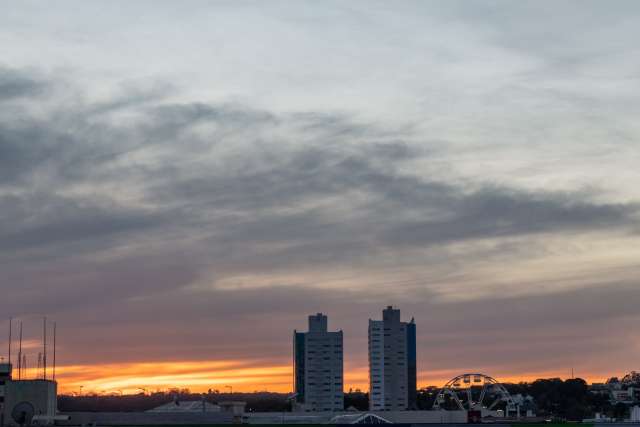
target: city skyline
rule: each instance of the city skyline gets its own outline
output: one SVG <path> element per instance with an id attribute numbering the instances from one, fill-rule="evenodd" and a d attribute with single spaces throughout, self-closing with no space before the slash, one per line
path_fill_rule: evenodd
<path id="1" fill-rule="evenodd" d="M 638 51 L 640 2 L 478 0 L 369 2 L 255 1 L 60 1 L 53 7 L 28 0 L 7 3 L 0 18 L 0 332 L 9 317 L 23 320 L 29 367 L 37 360 L 43 315 L 58 322 L 58 376 L 62 391 L 113 391 L 178 387 L 287 391 L 291 389 L 291 329 L 303 330 L 307 314 L 323 312 L 344 332 L 345 388 L 367 388 L 367 319 L 378 317 L 380 308 L 391 304 L 416 318 L 418 386 L 439 384 L 467 370 L 480 371 L 506 382 L 575 374 L 594 382 L 639 369 L 640 233 L 640 55 Z M 0 333 L 0 349 L 6 348 L 6 334 Z"/>
<path id="2" fill-rule="evenodd" d="M 105 366 L 104 371 L 94 370 L 85 365 L 55 366 L 50 363 L 47 378 L 51 379 L 55 375 L 62 393 L 73 394 L 95 394 L 107 394 L 118 393 L 133 394 L 184 388 L 194 392 L 214 391 L 223 393 L 236 391 L 241 393 L 252 392 L 276 392 L 296 394 L 295 382 L 296 374 L 295 362 L 278 366 L 260 367 L 229 361 L 218 362 L 169 360 L 160 363 L 116 364 Z M 38 340 L 23 339 L 20 346 L 24 358 L 29 362 L 22 375 L 23 379 L 43 378 L 45 370 L 39 359 L 44 352 L 44 336 L 41 330 Z M 581 378 L 590 383 L 603 383 L 610 377 L 623 377 L 621 372 L 606 377 L 594 378 L 577 374 L 572 366 L 567 375 L 559 374 L 549 371 L 531 375 L 519 375 L 512 377 L 500 376 L 501 381 L 507 383 L 530 382 L 540 379 L 557 377 L 562 379 Z M 369 392 L 371 380 L 370 366 L 355 368 L 351 366 L 343 370 L 344 392 L 358 391 Z M 480 371 L 464 367 L 458 370 L 451 369 L 430 373 L 421 372 L 419 365 L 417 371 L 417 389 L 433 386 L 440 387 L 454 376 L 464 373 Z M 18 363 L 16 359 L 19 339 L 14 328 L 12 359 L 16 375 Z M 318 316 L 324 317 L 324 328 L 327 328 L 327 316 L 321 313 L 309 316 L 309 331 L 316 328 Z M 56 351 L 51 348 L 51 336 L 49 336 L 49 356 Z M 408 324 L 413 325 L 413 334 L 415 334 L 415 321 L 413 317 Z M 340 335 L 341 344 L 343 330 L 339 327 L 336 333 Z M 48 322 L 47 333 L 51 333 L 52 324 Z M 294 330 L 294 336 L 307 334 Z M 383 312 L 390 310 L 400 312 L 388 306 Z M 3 361 L 8 362 L 8 357 L 0 356 Z M 344 361 L 343 343 L 340 347 Z M 263 388 L 256 388 L 254 384 L 261 384 Z M 22 323 L 18 318 L 11 322 Z M 368 321 L 371 329 L 372 320 Z M 296 353 L 294 344 L 294 359 Z M 347 353 L 346 359 L 351 359 Z"/>

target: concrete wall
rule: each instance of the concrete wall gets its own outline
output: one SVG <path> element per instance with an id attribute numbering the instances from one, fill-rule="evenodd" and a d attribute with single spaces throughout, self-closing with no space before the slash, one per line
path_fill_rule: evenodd
<path id="1" fill-rule="evenodd" d="M 366 413 L 371 413 L 388 420 L 396 424 L 430 424 L 449 423 L 466 424 L 467 420 L 467 411 L 367 411 Z M 245 413 L 245 420 L 250 424 L 326 424 L 337 415 L 355 415 L 364 413 L 348 412 L 329 412 L 307 413 L 303 414 L 286 412 L 282 413 L 275 412 Z"/>
<path id="2" fill-rule="evenodd" d="M 207 413 L 172 413 L 168 412 L 160 413 L 138 412 L 70 412 L 65 414 L 71 418 L 67 421 L 57 422 L 56 425 L 69 426 L 96 425 L 97 426 L 119 426 L 184 425 L 231 424 L 233 420 L 233 414 L 222 412 L 215 413 L 211 412 Z"/>
<path id="3" fill-rule="evenodd" d="M 449 423 L 467 423 L 467 411 L 383 411 L 379 412 L 375 411 L 370 413 L 372 413 L 397 424 L 426 424 Z"/>

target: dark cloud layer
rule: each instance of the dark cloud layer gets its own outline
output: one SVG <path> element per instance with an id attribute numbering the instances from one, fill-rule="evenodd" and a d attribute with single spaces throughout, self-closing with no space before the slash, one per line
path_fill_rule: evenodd
<path id="1" fill-rule="evenodd" d="M 536 358 L 525 351 L 526 334 L 539 334 L 543 348 L 551 348 L 553 339 L 544 335 L 546 328 L 569 332 L 592 322 L 596 331 L 623 318 L 636 318 L 637 283 L 595 278 L 603 286 L 590 289 L 567 289 L 559 279 L 554 295 L 532 293 L 461 301 L 443 299 L 428 281 L 410 287 L 398 282 L 390 288 L 367 283 L 367 272 L 395 264 L 428 270 L 442 268 L 443 259 L 456 267 L 466 262 L 465 256 L 447 253 L 448 246 L 523 239 L 525 248 L 540 235 L 571 236 L 593 233 L 630 234 L 637 224 L 640 205 L 596 202 L 595 193 L 530 191 L 493 183 L 465 183 L 430 168 L 430 149 L 407 130 L 388 129 L 336 114 L 276 114 L 239 105 L 178 104 L 142 94 L 97 106 L 80 102 L 52 107 L 45 115 L 34 113 L 25 99 L 55 83 L 36 80 L 15 70 L 0 69 L 0 262 L 2 269 L 0 311 L 16 316 L 35 316 L 46 312 L 60 320 L 67 332 L 66 357 L 86 361 L 100 357 L 101 349 L 87 345 L 97 333 L 114 352 L 112 357 L 199 357 L 242 357 L 243 353 L 261 352 L 266 357 L 288 357 L 288 330 L 300 326 L 308 312 L 329 311 L 334 325 L 343 326 L 361 347 L 367 319 L 388 303 L 397 303 L 419 320 L 423 361 L 431 368 L 444 369 L 444 363 L 464 366 L 463 355 L 447 358 L 447 343 L 471 347 L 481 331 L 487 342 L 479 342 L 478 366 L 492 365 L 506 347 L 523 364 Z M 355 279 L 350 286 L 330 286 L 318 272 L 359 269 L 365 282 Z M 165 350 L 167 335 L 181 348 Z M 468 261 L 482 259 L 483 253 L 472 253 Z M 20 120 L 14 120 L 18 101 L 21 106 Z M 224 287 L 238 278 L 239 286 Z M 583 345 L 596 345 L 591 337 Z"/>
<path id="2" fill-rule="evenodd" d="M 45 82 L 19 70 L 15 70 L 10 68 L 5 68 L 0 65 L 0 102 L 17 98 L 34 96 L 42 92 L 47 86 Z"/>

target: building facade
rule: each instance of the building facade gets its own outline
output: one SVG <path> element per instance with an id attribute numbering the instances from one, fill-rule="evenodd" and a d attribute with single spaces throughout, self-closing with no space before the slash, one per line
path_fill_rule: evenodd
<path id="1" fill-rule="evenodd" d="M 383 320 L 369 320 L 368 340 L 369 344 L 369 366 L 370 392 L 369 405 L 371 411 L 391 411 L 415 409 L 416 405 L 417 374 L 416 359 L 416 327 L 413 319 L 409 322 L 402 322 L 399 309 L 388 306 L 383 312 Z"/>
<path id="2" fill-rule="evenodd" d="M 6 384 L 11 381 L 12 377 L 12 365 L 9 363 L 0 363 L 0 425 L 4 425 L 4 413 L 6 390 Z"/>
<path id="3" fill-rule="evenodd" d="M 9 427 L 24 425 L 31 425 L 37 418 L 39 423 L 52 424 L 56 421 L 57 411 L 57 383 L 54 381 L 41 379 L 17 380 L 12 379 L 12 365 L 7 363 L 0 363 L 0 426 Z"/>
<path id="4" fill-rule="evenodd" d="M 294 331 L 293 343 L 294 351 L 294 375 L 295 393 L 294 410 L 310 412 L 340 411 L 344 409 L 343 378 L 343 331 L 328 332 L 327 316 L 320 313 L 309 316 L 309 332 Z"/>

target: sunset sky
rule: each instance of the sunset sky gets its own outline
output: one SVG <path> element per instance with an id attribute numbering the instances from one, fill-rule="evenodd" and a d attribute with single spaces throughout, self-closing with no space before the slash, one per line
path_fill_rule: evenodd
<path id="1" fill-rule="evenodd" d="M 329 315 L 329 328 L 345 331 L 345 388 L 367 388 L 367 321 L 392 304 L 417 323 L 419 385 L 440 384 L 459 373 L 479 371 L 507 382 L 574 374 L 596 382 L 640 367 L 640 5 L 639 1 L 267 1 L 117 1 L 6 2 L 0 14 L 0 325 L 6 331 L 10 315 L 23 322 L 29 367 L 36 366 L 43 315 L 58 323 L 57 372 L 61 390 L 106 392 L 172 388 L 291 391 L 292 330 L 306 330 L 306 316 L 320 311 Z M 7 334 L 0 334 L 1 355 L 6 356 Z"/>

